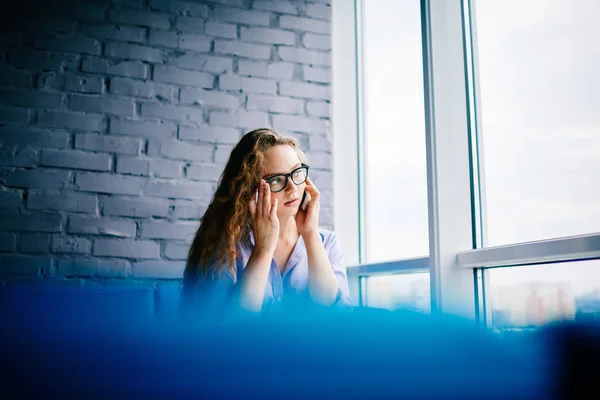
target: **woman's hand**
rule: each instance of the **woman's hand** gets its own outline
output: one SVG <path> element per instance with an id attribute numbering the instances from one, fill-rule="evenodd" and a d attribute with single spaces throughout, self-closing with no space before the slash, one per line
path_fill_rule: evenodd
<path id="1" fill-rule="evenodd" d="M 271 200 L 271 194 L 269 186 L 265 181 L 261 179 L 258 190 L 258 203 L 253 196 L 248 203 L 252 221 L 252 229 L 254 234 L 255 250 L 260 252 L 263 251 L 270 254 L 274 252 L 277 245 L 279 234 L 279 220 L 277 216 L 277 199 Z"/>
<path id="2" fill-rule="evenodd" d="M 298 231 L 303 237 L 314 233 L 318 233 L 319 225 L 320 197 L 320 193 L 310 178 L 307 178 L 306 183 L 305 190 L 311 195 L 311 199 L 305 212 L 300 207 L 295 217 Z"/>

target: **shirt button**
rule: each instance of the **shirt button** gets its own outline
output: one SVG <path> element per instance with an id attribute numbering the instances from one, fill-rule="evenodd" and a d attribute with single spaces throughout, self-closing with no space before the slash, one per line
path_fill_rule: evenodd
<path id="1" fill-rule="evenodd" d="M 281 297 L 277 297 L 276 300 L 278 302 L 282 301 L 281 300 Z"/>

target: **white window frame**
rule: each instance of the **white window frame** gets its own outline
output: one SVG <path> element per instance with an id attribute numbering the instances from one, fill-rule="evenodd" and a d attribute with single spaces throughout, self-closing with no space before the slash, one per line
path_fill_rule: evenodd
<path id="1" fill-rule="evenodd" d="M 334 174 L 334 226 L 344 246 L 350 285 L 356 304 L 362 305 L 363 280 L 371 276 L 430 271 L 432 312 L 442 312 L 474 319 L 487 326 L 491 320 L 490 306 L 484 292 L 489 286 L 488 268 L 600 259 L 600 233 L 486 248 L 487 229 L 486 225 L 484 163 L 479 101 L 476 21 L 474 0 L 421 0 L 422 19 L 429 232 L 429 257 L 364 265 L 365 208 L 364 187 L 364 131 L 362 126 L 361 5 L 361 0 L 332 2 L 333 146 Z"/>

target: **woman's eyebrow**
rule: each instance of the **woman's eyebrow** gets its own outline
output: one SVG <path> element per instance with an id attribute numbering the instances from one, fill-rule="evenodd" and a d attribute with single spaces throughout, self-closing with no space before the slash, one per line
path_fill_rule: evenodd
<path id="1" fill-rule="evenodd" d="M 277 172 L 273 173 L 270 173 L 265 175 L 265 177 L 270 177 L 272 176 L 286 174 L 286 172 Z M 301 163 L 297 163 L 294 167 L 291 168 L 290 172 L 298 168 L 303 165 Z"/>

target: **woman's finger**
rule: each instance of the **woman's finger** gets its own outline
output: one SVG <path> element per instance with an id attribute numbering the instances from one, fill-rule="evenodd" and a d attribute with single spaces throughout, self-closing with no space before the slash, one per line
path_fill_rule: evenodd
<path id="1" fill-rule="evenodd" d="M 270 212 L 270 216 L 272 220 L 273 219 L 277 217 L 277 213 L 278 201 L 277 199 L 274 199 L 273 202 Z"/>
<path id="2" fill-rule="evenodd" d="M 271 206 L 271 195 L 269 186 L 266 182 L 262 181 L 264 182 L 263 191 L 263 196 L 262 206 L 263 210 L 262 211 L 264 216 L 267 217 L 269 214 Z"/>

